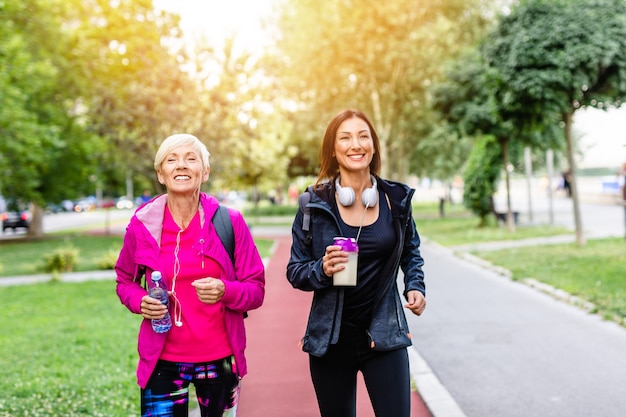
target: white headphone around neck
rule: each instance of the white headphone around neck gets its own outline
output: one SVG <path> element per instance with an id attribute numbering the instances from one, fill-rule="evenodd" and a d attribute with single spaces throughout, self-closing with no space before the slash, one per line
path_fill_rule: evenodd
<path id="1" fill-rule="evenodd" d="M 340 176 L 337 176 L 335 183 L 339 202 L 344 207 L 351 206 L 355 200 L 355 191 L 350 187 L 340 187 Z M 362 192 L 361 199 L 362 202 L 365 207 L 373 207 L 377 204 L 378 198 L 377 183 L 376 178 L 372 175 L 370 175 L 373 186 L 371 188 L 367 188 Z"/>

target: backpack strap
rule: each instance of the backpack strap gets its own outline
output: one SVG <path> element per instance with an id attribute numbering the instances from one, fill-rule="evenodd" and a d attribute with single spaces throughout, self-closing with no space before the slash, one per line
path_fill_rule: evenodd
<path id="1" fill-rule="evenodd" d="M 309 203 L 311 196 L 308 190 L 300 194 L 299 199 L 299 205 L 304 214 L 303 219 L 302 230 L 306 232 L 306 241 L 305 241 L 307 245 L 311 243 L 312 239 L 312 233 L 310 229 L 311 219 L 311 211 L 307 204 Z"/>
<path id="2" fill-rule="evenodd" d="M 219 205 L 212 219 L 212 222 L 223 245 L 228 253 L 233 265 L 235 264 L 235 259 L 234 252 L 235 248 L 234 233 L 232 223 L 227 207 Z"/>
<path id="3" fill-rule="evenodd" d="M 212 222 L 221 241 L 224 247 L 228 253 L 234 268 L 235 264 L 235 245 L 234 232 L 231 219 L 227 207 L 219 204 L 218 208 L 212 218 Z M 248 317 L 248 313 L 244 312 L 242 317 L 247 318 Z"/>
<path id="4" fill-rule="evenodd" d="M 143 288 L 147 290 L 148 289 L 147 282 L 146 275 L 146 271 L 147 269 L 145 265 L 137 265 L 136 273 L 134 279 L 134 281 L 139 282 L 142 284 Z"/>

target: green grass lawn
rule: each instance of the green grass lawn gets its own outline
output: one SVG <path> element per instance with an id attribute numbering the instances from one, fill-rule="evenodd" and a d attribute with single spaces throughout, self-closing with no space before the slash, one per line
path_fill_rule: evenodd
<path id="1" fill-rule="evenodd" d="M 505 268 L 512 272 L 512 279 L 533 278 L 586 300 L 596 305 L 598 313 L 609 319 L 618 318 L 626 318 L 626 245 L 623 238 L 614 238 L 610 239 L 588 240 L 586 246 L 580 247 L 575 244 L 548 245 L 539 247 L 527 247 L 494 251 L 478 251 L 473 254 L 494 264 Z"/>
<path id="2" fill-rule="evenodd" d="M 12 276 L 45 273 L 44 266 L 44 255 L 50 254 L 59 249 L 72 247 L 78 250 L 78 261 L 73 271 L 90 271 L 100 269 L 98 263 L 108 257 L 116 258 L 122 246 L 123 236 L 95 236 L 79 234 L 71 234 L 69 235 L 50 235 L 40 240 L 15 240 L 10 243 L 3 242 L 0 246 L 0 276 Z"/>
<path id="3" fill-rule="evenodd" d="M 137 360 L 136 341 L 140 317 L 130 313 L 120 303 L 115 293 L 115 284 L 113 280 L 72 284 L 55 282 L 2 288 L 3 302 L 3 317 L 0 323 L 0 364 L 4 377 L 0 379 L 0 417 L 96 416 L 138 416 L 139 389 L 134 378 Z"/>
<path id="4" fill-rule="evenodd" d="M 437 205 L 433 203 L 414 205 L 414 215 L 419 234 L 427 239 L 433 240 L 445 246 L 450 246 L 481 242 L 526 239 L 526 238 L 552 236 L 573 233 L 565 228 L 552 226 L 531 226 L 520 224 L 512 234 L 505 226 L 500 225 L 491 217 L 487 226 L 479 228 L 479 219 L 471 214 L 461 205 L 446 205 L 444 218 L 439 217 Z"/>

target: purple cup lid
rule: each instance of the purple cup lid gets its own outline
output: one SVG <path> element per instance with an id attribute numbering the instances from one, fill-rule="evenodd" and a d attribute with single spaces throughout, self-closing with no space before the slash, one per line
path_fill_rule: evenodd
<path id="1" fill-rule="evenodd" d="M 356 239 L 352 238 L 340 237 L 335 237 L 334 240 L 334 244 L 338 246 L 340 246 L 342 251 L 351 252 L 358 252 L 358 245 Z"/>

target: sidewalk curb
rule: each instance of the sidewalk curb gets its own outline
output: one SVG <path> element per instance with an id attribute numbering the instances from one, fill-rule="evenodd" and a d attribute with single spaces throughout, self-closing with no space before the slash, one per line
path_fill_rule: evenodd
<path id="1" fill-rule="evenodd" d="M 416 385 L 418 393 L 426 405 L 433 417 L 467 417 L 445 387 L 441 383 L 437 377 L 432 371 L 426 362 L 415 348 L 409 347 L 408 351 L 411 379 Z"/>

